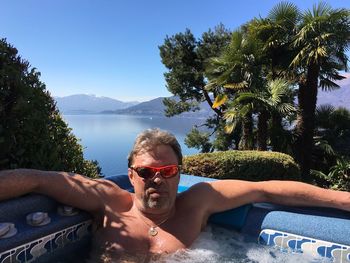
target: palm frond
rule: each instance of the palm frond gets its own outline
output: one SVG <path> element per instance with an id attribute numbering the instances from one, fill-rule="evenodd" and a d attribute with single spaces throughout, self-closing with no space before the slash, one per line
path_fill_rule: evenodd
<path id="1" fill-rule="evenodd" d="M 240 90 L 248 88 L 248 82 L 244 80 L 242 82 L 234 83 L 230 83 L 223 85 L 224 88 L 231 89 Z"/>
<path id="2" fill-rule="evenodd" d="M 226 134 L 230 134 L 231 133 L 235 130 L 237 123 L 238 122 L 233 122 L 231 123 L 226 123 L 226 125 L 224 127 L 224 131 Z"/>
<path id="3" fill-rule="evenodd" d="M 281 103 L 279 106 L 278 104 L 277 111 L 284 115 L 290 115 L 296 112 L 296 109 L 294 105 L 290 103 Z"/>
<path id="4" fill-rule="evenodd" d="M 329 179 L 328 175 L 327 175 L 320 171 L 316 170 L 310 170 L 311 175 L 327 180 Z"/>
<path id="5" fill-rule="evenodd" d="M 314 138 L 315 142 L 315 147 L 319 148 L 320 149 L 327 154 L 334 157 L 335 153 L 332 147 L 327 140 L 325 140 L 318 138 Z"/>
<path id="6" fill-rule="evenodd" d="M 328 15 L 332 11 L 332 7 L 327 3 L 322 1 L 317 4 L 314 4 L 313 7 L 313 16 L 316 17 L 320 17 Z"/>
<path id="7" fill-rule="evenodd" d="M 333 128 L 330 120 L 335 110 L 335 107 L 329 104 L 323 104 L 319 106 L 318 106 L 315 111 L 315 123 L 317 128 L 328 129 Z"/>
<path id="8" fill-rule="evenodd" d="M 298 8 L 294 3 L 288 2 L 280 2 L 272 8 L 268 15 L 268 18 L 272 20 L 277 22 L 282 21 L 293 23 L 297 20 L 300 15 L 300 12 Z"/>
<path id="9" fill-rule="evenodd" d="M 226 122 L 233 122 L 235 118 L 239 117 L 239 111 L 237 109 L 232 107 L 232 108 L 229 109 L 225 112 L 223 117 Z"/>
<path id="10" fill-rule="evenodd" d="M 338 89 L 341 87 L 336 83 L 327 78 L 324 78 L 320 77 L 320 84 L 319 84 L 322 90 L 325 91 L 331 91 L 337 89 Z"/>
<path id="11" fill-rule="evenodd" d="M 214 81 L 210 81 L 205 85 L 204 89 L 208 91 L 210 91 L 214 89 L 214 88 L 217 87 L 216 83 Z"/>
<path id="12" fill-rule="evenodd" d="M 335 111 L 335 107 L 333 105 L 329 104 L 322 104 L 316 108 L 315 115 L 316 118 L 321 118 L 319 117 L 325 116 L 326 119 L 329 119 L 329 116 Z"/>
<path id="13" fill-rule="evenodd" d="M 224 104 L 227 101 L 228 97 L 226 94 L 219 94 L 215 99 L 213 104 L 212 107 L 213 108 L 217 108 Z"/>

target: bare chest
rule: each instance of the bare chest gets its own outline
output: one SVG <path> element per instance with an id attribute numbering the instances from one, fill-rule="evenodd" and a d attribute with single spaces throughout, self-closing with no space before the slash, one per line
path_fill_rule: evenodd
<path id="1" fill-rule="evenodd" d="M 171 218 L 159 226 L 155 227 L 154 231 L 150 231 L 151 226 L 146 224 L 142 219 L 136 216 L 131 213 L 115 214 L 111 212 L 106 214 L 103 227 L 98 230 L 95 236 L 97 243 L 101 246 L 110 251 L 128 251 L 138 253 L 151 253 L 155 254 L 166 253 L 171 253 L 181 249 L 188 248 L 198 236 L 201 230 L 202 220 L 201 216 L 198 213 L 186 211 L 179 211 Z"/>

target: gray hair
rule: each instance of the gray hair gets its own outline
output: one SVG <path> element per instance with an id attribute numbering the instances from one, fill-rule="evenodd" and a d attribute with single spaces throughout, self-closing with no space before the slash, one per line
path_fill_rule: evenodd
<path id="1" fill-rule="evenodd" d="M 178 160 L 178 164 L 182 166 L 182 154 L 181 147 L 174 135 L 166 131 L 162 130 L 158 128 L 148 129 L 142 132 L 138 135 L 136 139 L 133 147 L 131 151 L 128 156 L 128 167 L 132 166 L 134 156 L 142 152 L 152 151 L 156 146 L 167 145 L 171 147 L 176 155 Z"/>

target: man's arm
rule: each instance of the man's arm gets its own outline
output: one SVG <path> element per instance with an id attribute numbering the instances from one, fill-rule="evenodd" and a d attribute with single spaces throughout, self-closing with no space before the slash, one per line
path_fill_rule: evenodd
<path id="1" fill-rule="evenodd" d="M 96 214 L 103 213 L 105 209 L 106 201 L 116 197 L 115 210 L 123 210 L 124 207 L 129 205 L 131 198 L 129 194 L 111 182 L 106 180 L 95 180 L 76 174 L 61 172 L 54 172 L 25 169 L 18 169 L 16 170 L 10 170 L 0 171 L 0 201 L 22 195 L 31 192 L 43 194 L 49 196 L 62 203 Z"/>
<path id="2" fill-rule="evenodd" d="M 291 181 L 273 181 L 251 182 L 236 180 L 220 180 L 208 183 L 201 184 L 193 188 L 199 188 L 196 191 L 201 197 L 200 201 L 205 207 L 208 214 L 219 212 L 234 208 L 245 204 L 257 202 L 266 202 L 285 205 L 296 206 L 307 206 L 330 207 L 350 211 L 350 193 L 343 191 L 337 191 L 325 189 L 304 183 Z"/>

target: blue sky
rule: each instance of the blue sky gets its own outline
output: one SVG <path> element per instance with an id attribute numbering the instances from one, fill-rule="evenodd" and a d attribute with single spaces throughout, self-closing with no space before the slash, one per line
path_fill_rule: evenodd
<path id="1" fill-rule="evenodd" d="M 106 96 L 125 101 L 137 100 L 142 101 L 162 96 L 170 96 L 165 86 L 163 74 L 166 70 L 160 60 L 158 45 L 162 44 L 166 35 L 170 36 L 188 28 L 197 36 L 222 22 L 228 29 L 234 29 L 256 16 L 266 16 L 268 12 L 278 1 L 267 0 L 263 1 L 253 0 L 238 1 L 230 0 L 175 0 L 171 1 L 163 0 L 126 0 L 122 1 L 103 0 L 99 1 L 77 0 L 58 0 L 54 1 L 42 0 L 1 0 L 1 14 L 0 37 L 5 38 L 19 50 L 20 55 L 28 61 L 41 72 L 41 80 L 45 82 L 48 89 L 53 96 L 65 96 L 75 94 L 94 94 L 98 96 Z M 343 7 L 350 8 L 350 1 L 346 0 L 332 1 L 327 2 L 333 7 Z M 301 9 L 311 8 L 316 1 L 298 1 L 292 1 Z"/>

